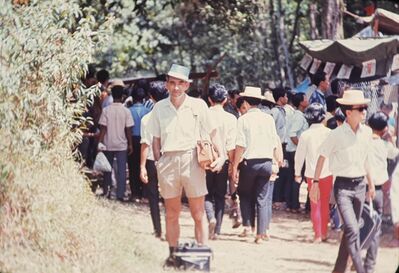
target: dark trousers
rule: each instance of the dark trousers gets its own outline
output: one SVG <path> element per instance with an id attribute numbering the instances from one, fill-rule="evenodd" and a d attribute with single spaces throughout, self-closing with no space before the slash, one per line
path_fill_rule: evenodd
<path id="1" fill-rule="evenodd" d="M 134 136 L 132 137 L 133 147 L 133 153 L 129 155 L 128 159 L 129 175 L 129 183 L 131 191 L 132 196 L 137 196 L 138 198 L 142 198 L 143 196 L 143 185 L 140 179 L 140 152 L 141 146 L 140 142 L 141 138 L 140 136 Z"/>
<path id="2" fill-rule="evenodd" d="M 108 160 L 111 166 L 113 166 L 114 156 L 116 159 L 117 164 L 116 166 L 115 175 L 117 183 L 117 190 L 116 194 L 118 199 L 122 199 L 124 196 L 126 188 L 126 168 L 127 154 L 127 150 L 123 151 L 104 151 L 104 154 Z M 112 172 L 104 172 L 104 177 L 103 194 L 107 194 L 109 189 L 112 185 Z"/>
<path id="3" fill-rule="evenodd" d="M 148 183 L 144 185 L 144 189 L 149 200 L 150 212 L 154 230 L 156 235 L 160 235 L 162 231 L 161 226 L 160 212 L 159 203 L 159 196 L 158 183 L 157 172 L 155 164 L 153 160 L 146 160 L 146 167 L 148 178 Z"/>
<path id="4" fill-rule="evenodd" d="M 366 185 L 365 180 L 349 181 L 345 178 L 337 177 L 334 186 L 334 193 L 339 212 L 343 221 L 343 227 L 344 233 L 340 245 L 337 259 L 335 265 L 334 271 L 339 272 L 345 272 L 347 264 L 348 256 L 350 255 L 357 273 L 366 273 L 362 263 L 359 233 L 359 221 L 362 212 L 365 199 L 366 189 Z"/>
<path id="5" fill-rule="evenodd" d="M 210 171 L 206 171 L 206 180 L 208 193 L 205 197 L 205 211 L 209 222 L 212 219 L 216 219 L 215 233 L 220 235 L 221 226 L 224 212 L 225 202 L 225 197 L 227 190 L 228 168 L 228 163 L 227 160 L 222 169 L 219 173 L 212 172 Z"/>
<path id="6" fill-rule="evenodd" d="M 369 248 L 367 249 L 367 253 L 364 266 L 367 273 L 371 273 L 375 271 L 374 270 L 376 262 L 379 243 L 380 241 L 381 227 L 381 225 L 379 229 L 376 233 L 370 244 Z M 383 213 L 383 200 L 384 202 L 383 194 L 384 196 L 381 186 L 376 186 L 375 197 L 373 200 L 373 207 L 374 211 L 378 213 L 381 217 Z"/>
<path id="7" fill-rule="evenodd" d="M 289 169 L 285 166 L 279 168 L 279 176 L 274 183 L 273 200 L 273 202 L 284 202 L 285 200 L 285 192 L 287 180 L 288 170 Z M 285 142 L 282 146 L 283 148 L 284 159 L 287 159 L 286 144 Z"/>
<path id="8" fill-rule="evenodd" d="M 288 162 L 287 175 L 286 185 L 285 192 L 285 199 L 287 206 L 287 208 L 296 210 L 300 208 L 299 197 L 300 183 L 297 183 L 295 180 L 294 164 L 295 152 L 288 152 L 286 153 Z"/>
<path id="9" fill-rule="evenodd" d="M 239 166 L 240 171 L 238 189 L 238 193 L 240 197 L 240 204 L 243 226 L 251 226 L 251 219 L 254 219 L 254 208 L 253 204 L 255 203 L 257 220 L 257 235 L 265 234 L 267 222 L 267 197 L 269 181 L 272 170 L 272 161 L 269 159 L 244 159 Z"/>

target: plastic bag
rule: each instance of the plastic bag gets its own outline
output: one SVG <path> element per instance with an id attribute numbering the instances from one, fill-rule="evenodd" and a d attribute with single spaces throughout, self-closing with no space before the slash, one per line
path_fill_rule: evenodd
<path id="1" fill-rule="evenodd" d="M 112 170 L 112 168 L 108 160 L 104 154 L 103 152 L 99 152 L 96 157 L 93 168 L 96 171 L 107 172 L 111 172 Z"/>

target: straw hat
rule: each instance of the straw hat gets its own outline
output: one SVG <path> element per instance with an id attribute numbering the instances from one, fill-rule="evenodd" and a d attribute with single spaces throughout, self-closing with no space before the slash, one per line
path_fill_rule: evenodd
<path id="1" fill-rule="evenodd" d="M 265 98 L 261 93 L 261 88 L 257 87 L 246 86 L 244 92 L 242 92 L 238 95 L 245 97 L 251 97 L 261 99 L 265 99 Z"/>
<path id="2" fill-rule="evenodd" d="M 264 93 L 264 98 L 265 100 L 274 104 L 276 104 L 275 100 L 272 93 L 273 92 L 267 91 Z"/>
<path id="3" fill-rule="evenodd" d="M 178 79 L 183 80 L 187 82 L 191 82 L 193 81 L 189 79 L 190 69 L 184 66 L 183 66 L 176 64 L 172 64 L 172 65 L 167 75 Z"/>
<path id="4" fill-rule="evenodd" d="M 342 105 L 361 105 L 368 104 L 370 101 L 370 99 L 368 99 L 364 98 L 364 95 L 362 91 L 360 90 L 346 90 L 348 91 L 344 91 L 343 97 L 338 99 L 337 100 L 338 103 Z"/>
<path id="5" fill-rule="evenodd" d="M 118 78 L 117 79 L 113 79 L 111 82 L 109 87 L 111 88 L 115 86 L 120 86 L 125 87 L 125 85 L 123 81 L 124 80 L 122 80 Z"/>

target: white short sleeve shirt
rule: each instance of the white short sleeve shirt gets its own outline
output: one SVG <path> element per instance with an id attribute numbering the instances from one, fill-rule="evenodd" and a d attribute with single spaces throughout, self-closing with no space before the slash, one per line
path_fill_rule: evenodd
<path id="1" fill-rule="evenodd" d="M 148 129 L 150 134 L 161 139 L 161 152 L 169 152 L 184 151 L 194 149 L 198 140 L 200 139 L 200 129 L 202 138 L 206 138 L 216 127 L 212 119 L 208 108 L 205 102 L 201 99 L 193 98 L 186 95 L 183 103 L 177 110 L 168 98 L 160 101 L 155 104 L 152 114 L 148 122 Z"/>
<path id="2" fill-rule="evenodd" d="M 152 160 L 154 160 L 154 157 L 152 149 L 152 140 L 153 138 L 148 129 L 148 122 L 150 118 L 152 112 L 147 113 L 149 114 L 144 115 L 142 119 L 141 120 L 141 126 L 140 131 L 141 129 L 140 135 L 141 133 L 141 138 L 140 143 L 149 145 L 147 159 Z"/>
<path id="3" fill-rule="evenodd" d="M 330 170 L 333 175 L 352 178 L 355 177 L 364 176 L 370 171 L 369 162 L 370 143 L 372 140 L 372 133 L 370 128 L 366 125 L 360 124 L 356 134 L 351 128 L 348 123 L 344 122 L 342 125 L 331 131 L 331 132 L 320 147 L 319 154 L 329 159 Z"/>
<path id="4" fill-rule="evenodd" d="M 227 156 L 227 152 L 235 149 L 236 134 L 237 128 L 237 119 L 233 114 L 229 113 L 223 109 L 222 105 L 216 105 L 209 108 L 210 114 L 216 125 L 219 133 L 221 137 L 222 143 L 223 154 Z"/>

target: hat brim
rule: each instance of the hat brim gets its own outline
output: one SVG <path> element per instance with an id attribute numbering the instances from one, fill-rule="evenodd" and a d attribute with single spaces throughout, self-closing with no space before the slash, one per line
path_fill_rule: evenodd
<path id="1" fill-rule="evenodd" d="M 242 92 L 238 94 L 242 97 L 248 97 L 257 98 L 262 100 L 266 100 L 266 98 L 264 96 L 260 95 L 256 95 L 250 94 L 243 92 Z"/>
<path id="2" fill-rule="evenodd" d="M 179 73 L 169 72 L 168 71 L 167 75 L 173 77 L 187 82 L 190 83 L 193 81 L 191 80 L 185 76 Z"/>
<path id="3" fill-rule="evenodd" d="M 348 100 L 341 98 L 340 98 L 336 100 L 337 102 L 338 103 L 342 105 L 362 105 L 370 103 L 371 100 L 369 99 L 353 100 Z"/>
<path id="4" fill-rule="evenodd" d="M 274 105 L 276 105 L 276 102 L 274 101 L 272 101 L 268 99 L 265 97 L 264 96 L 263 100 L 268 102 Z"/>

